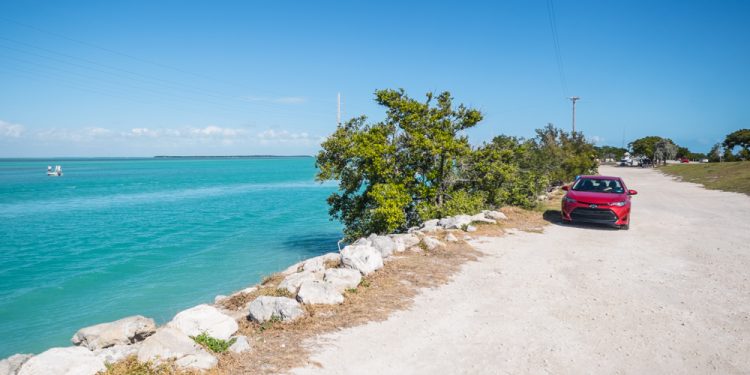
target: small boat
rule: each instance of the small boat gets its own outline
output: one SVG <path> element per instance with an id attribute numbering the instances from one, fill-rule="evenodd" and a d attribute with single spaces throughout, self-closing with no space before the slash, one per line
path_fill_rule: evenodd
<path id="1" fill-rule="evenodd" d="M 54 171 L 51 166 L 48 166 L 47 171 L 47 175 L 50 176 L 61 176 L 63 175 L 61 166 L 60 165 L 56 165 L 54 169 Z"/>

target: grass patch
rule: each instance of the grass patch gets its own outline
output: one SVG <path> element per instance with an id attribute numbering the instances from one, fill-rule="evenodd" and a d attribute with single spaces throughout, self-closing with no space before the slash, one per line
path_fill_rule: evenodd
<path id="1" fill-rule="evenodd" d="M 226 352 L 229 348 L 236 341 L 236 337 L 230 340 L 223 340 L 211 337 L 205 332 L 204 332 L 197 336 L 191 337 L 194 341 L 212 352 L 217 353 L 222 353 Z"/>
<path id="2" fill-rule="evenodd" d="M 106 370 L 98 374 L 104 375 L 164 375 L 181 374 L 186 373 L 176 370 L 172 364 L 168 362 L 158 365 L 153 364 L 152 362 L 142 363 L 138 361 L 136 356 L 130 356 L 124 360 L 113 364 L 106 364 Z"/>
<path id="3" fill-rule="evenodd" d="M 742 193 L 750 196 L 750 162 L 734 162 L 712 163 L 670 165 L 658 168 L 667 175 L 675 176 L 684 181 L 702 184 L 706 188 L 710 189 Z"/>

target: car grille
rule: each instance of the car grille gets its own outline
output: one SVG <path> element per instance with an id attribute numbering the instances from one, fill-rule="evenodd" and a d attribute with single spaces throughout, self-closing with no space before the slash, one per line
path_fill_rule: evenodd
<path id="1" fill-rule="evenodd" d="M 609 209 L 605 209 L 587 208 L 580 207 L 573 210 L 570 215 L 571 219 L 580 221 L 603 222 L 609 222 L 613 223 L 617 221 L 617 217 L 613 211 Z"/>

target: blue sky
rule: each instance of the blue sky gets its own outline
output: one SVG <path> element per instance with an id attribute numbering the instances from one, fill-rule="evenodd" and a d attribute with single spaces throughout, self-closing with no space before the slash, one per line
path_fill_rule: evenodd
<path id="1" fill-rule="evenodd" d="M 372 99 L 376 88 L 403 88 L 418 98 L 428 91 L 450 91 L 457 101 L 482 110 L 486 119 L 467 134 L 476 145 L 499 133 L 528 137 L 548 122 L 570 129 L 570 103 L 565 96 L 579 95 L 576 128 L 600 144 L 619 145 L 645 135 L 663 135 L 696 151 L 706 151 L 729 132 L 750 126 L 750 1 L 552 1 L 565 83 L 561 83 L 546 0 L 493 2 L 416 2 L 390 1 L 365 2 L 133 1 L 31 1 L 0 2 L 0 157 L 282 154 L 314 154 L 321 140 L 336 127 L 336 92 L 342 92 L 345 118 L 365 114 L 375 122 L 384 116 Z"/>

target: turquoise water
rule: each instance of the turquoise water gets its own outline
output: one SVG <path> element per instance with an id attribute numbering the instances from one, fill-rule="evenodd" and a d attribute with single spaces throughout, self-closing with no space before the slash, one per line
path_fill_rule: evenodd
<path id="1" fill-rule="evenodd" d="M 160 323 L 168 321 L 176 312 L 199 303 L 212 302 L 215 295 L 229 293 L 258 282 L 262 276 L 279 270 L 301 259 L 336 250 L 342 226 L 329 220 L 325 198 L 336 188 L 332 183 L 314 183 L 314 158 L 295 158 L 219 159 L 140 159 L 0 160 L 0 338 L 0 358 L 19 352 L 40 352 L 49 347 L 70 345 L 69 339 L 79 328 L 136 314 L 155 318 Z M 46 166 L 62 164 L 63 177 L 46 177 Z"/>

